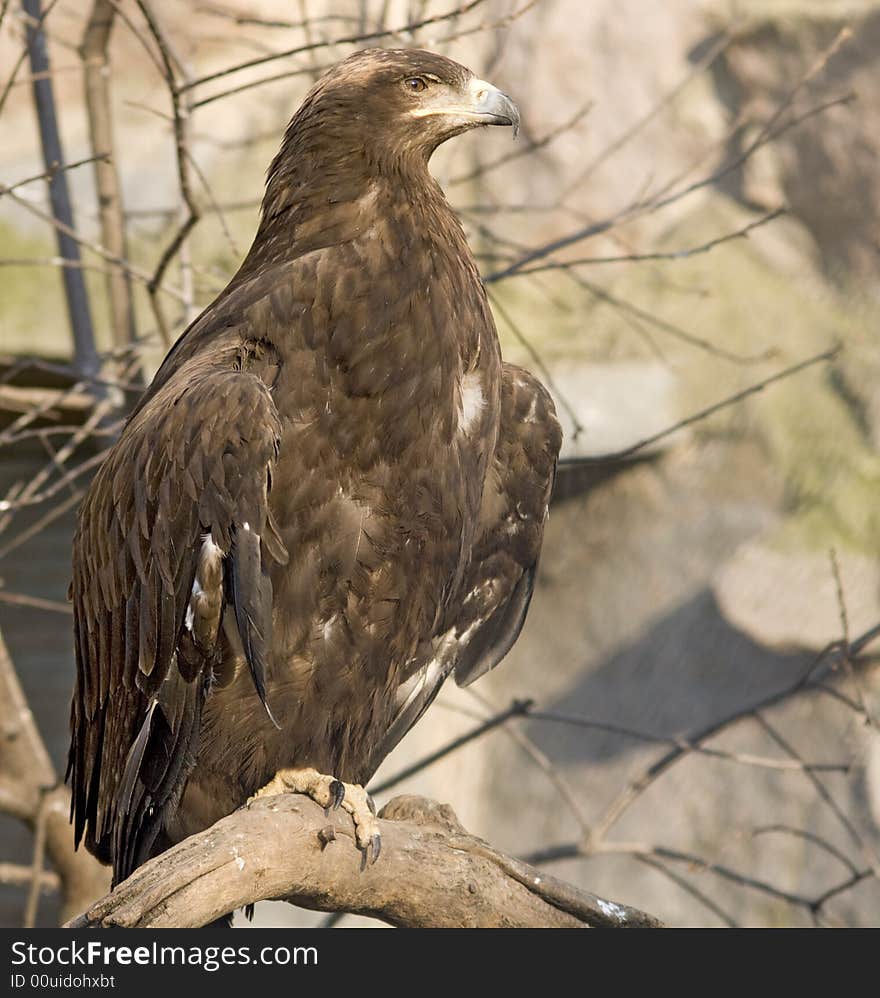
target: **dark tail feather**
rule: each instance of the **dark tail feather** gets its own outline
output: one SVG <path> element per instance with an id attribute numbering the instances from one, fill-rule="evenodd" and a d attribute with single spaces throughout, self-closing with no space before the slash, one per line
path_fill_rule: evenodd
<path id="1" fill-rule="evenodd" d="M 270 579 L 262 564 L 260 536 L 251 528 L 244 526 L 235 530 L 231 555 L 228 561 L 231 600 L 235 610 L 236 620 L 246 659 L 250 668 L 256 690 L 269 718 L 276 728 L 280 728 L 269 707 L 266 696 L 266 655 L 271 643 L 272 615 L 272 587 Z"/>

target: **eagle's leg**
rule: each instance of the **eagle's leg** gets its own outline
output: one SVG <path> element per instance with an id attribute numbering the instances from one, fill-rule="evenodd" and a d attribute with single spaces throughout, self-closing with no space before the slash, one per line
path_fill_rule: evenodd
<path id="1" fill-rule="evenodd" d="M 334 777 L 320 773 L 312 768 L 278 770 L 272 779 L 247 800 L 248 805 L 257 798 L 288 793 L 304 793 L 325 809 L 341 807 L 351 815 L 355 826 L 355 836 L 358 847 L 363 850 L 367 863 L 377 861 L 381 847 L 381 837 L 373 801 L 361 785 L 343 783 Z"/>

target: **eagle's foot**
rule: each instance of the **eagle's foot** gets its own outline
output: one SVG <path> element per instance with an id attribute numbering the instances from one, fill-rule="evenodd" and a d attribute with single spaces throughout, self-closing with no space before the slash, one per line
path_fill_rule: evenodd
<path id="1" fill-rule="evenodd" d="M 304 793 L 326 810 L 341 807 L 351 815 L 355 828 L 355 839 L 358 846 L 363 852 L 367 864 L 373 863 L 378 859 L 381 848 L 381 836 L 373 802 L 362 786 L 355 784 L 346 784 L 332 776 L 322 774 L 312 768 L 279 770 L 271 780 L 248 800 L 248 805 L 257 798 L 288 793 Z"/>

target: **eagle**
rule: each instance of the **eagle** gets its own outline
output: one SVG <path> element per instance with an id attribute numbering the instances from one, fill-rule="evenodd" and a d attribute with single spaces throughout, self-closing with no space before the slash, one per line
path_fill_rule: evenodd
<path id="1" fill-rule="evenodd" d="M 111 867 L 117 884 L 142 863 L 264 793 L 299 792 L 350 813 L 365 863 L 377 860 L 381 842 L 366 784 L 382 760 L 427 709 L 448 676 L 468 685 L 498 663 L 518 637 L 530 602 L 561 437 L 550 395 L 529 372 L 502 361 L 492 313 L 461 224 L 427 166 L 433 150 L 449 138 L 482 125 L 519 126 L 512 98 L 448 58 L 421 50 L 360 50 L 316 82 L 292 118 L 269 172 L 255 241 L 233 279 L 174 344 L 94 478 L 77 514 L 71 578 L 76 669 L 68 769 L 75 839 Z"/>

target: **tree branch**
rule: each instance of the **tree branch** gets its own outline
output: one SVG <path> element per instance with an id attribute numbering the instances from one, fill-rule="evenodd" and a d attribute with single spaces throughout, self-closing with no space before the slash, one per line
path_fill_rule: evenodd
<path id="1" fill-rule="evenodd" d="M 70 792 L 58 783 L 58 778 L 20 686 L 10 657 L 0 633 L 0 759 L 0 809 L 23 820 L 33 828 L 38 841 L 31 876 L 35 885 L 29 905 L 31 920 L 36 917 L 36 900 L 45 885 L 46 875 L 42 868 L 42 841 L 46 853 L 59 876 L 63 896 L 62 915 L 67 918 L 106 889 L 109 880 L 108 871 L 84 850 L 75 851 L 71 826 L 69 822 Z"/>
<path id="2" fill-rule="evenodd" d="M 281 899 L 308 909 L 364 914 L 403 927 L 660 927 L 660 921 L 638 910 L 593 896 L 501 853 L 464 830 L 450 808 L 420 797 L 399 796 L 379 812 L 383 846 L 380 861 L 367 867 L 355 844 L 351 820 L 344 811 L 327 814 L 310 799 L 296 794 L 256 800 L 251 808 L 238 811 L 144 865 L 114 891 L 69 923 L 67 927 L 199 927 L 234 909 L 263 899 Z"/>

